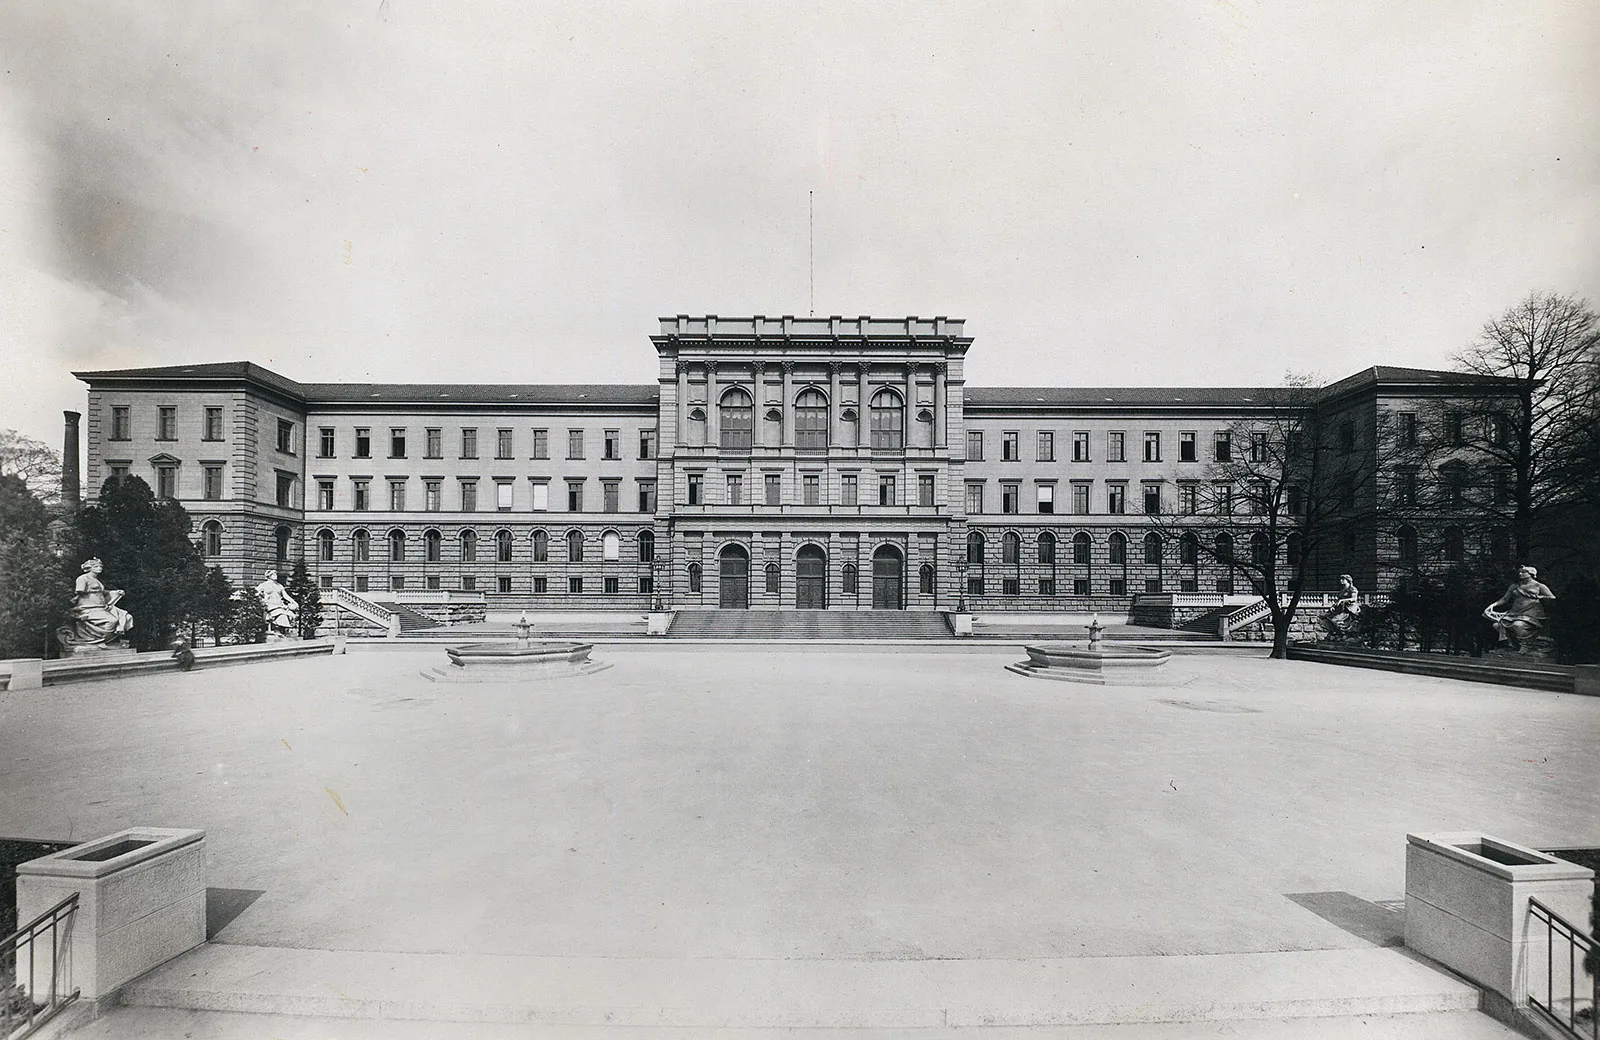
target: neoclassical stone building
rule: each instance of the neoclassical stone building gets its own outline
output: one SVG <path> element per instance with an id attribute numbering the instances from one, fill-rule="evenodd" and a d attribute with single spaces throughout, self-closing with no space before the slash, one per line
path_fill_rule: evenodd
<path id="1" fill-rule="evenodd" d="M 436 591 L 482 593 L 492 608 L 640 609 L 659 595 L 676 607 L 949 610 L 962 595 L 976 611 L 1124 611 L 1138 593 L 1235 591 L 1229 569 L 1176 543 L 1171 516 L 1190 507 L 1238 424 L 1269 413 L 1274 391 L 1262 388 L 968 388 L 963 365 L 972 341 L 959 318 L 671 317 L 651 339 L 660 363 L 656 385 L 302 384 L 248 362 L 76 373 L 88 384 L 86 480 L 91 493 L 113 474 L 135 473 L 191 511 L 202 553 L 239 583 L 303 557 L 322 584 L 370 594 Z M 1350 417 L 1352 451 L 1375 450 L 1381 411 L 1425 410 L 1466 385 L 1445 373 L 1379 368 L 1356 374 L 1322 392 Z M 1375 528 L 1349 536 L 1320 570 L 1350 570 L 1366 588 L 1384 581 L 1401 553 L 1456 551 L 1434 524 L 1402 532 Z M 1376 477 L 1359 494 L 1388 494 Z"/>

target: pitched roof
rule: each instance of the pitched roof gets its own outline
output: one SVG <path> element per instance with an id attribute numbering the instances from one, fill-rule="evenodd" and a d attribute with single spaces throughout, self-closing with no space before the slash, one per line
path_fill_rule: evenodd
<path id="1" fill-rule="evenodd" d="M 1254 404 L 1271 404 L 1284 388 L 1114 387 L 1110 388 L 1012 387 L 969 387 L 965 390 L 965 400 L 968 406 L 986 407 L 1025 407 L 1030 405 L 1086 407 L 1121 406 L 1232 406 Z"/>
<path id="2" fill-rule="evenodd" d="M 304 399 L 311 404 L 336 403 L 345 404 L 378 402 L 450 404 L 454 403 L 588 405 L 654 405 L 659 397 L 659 386 L 652 384 L 442 384 L 315 383 L 304 385 Z"/>

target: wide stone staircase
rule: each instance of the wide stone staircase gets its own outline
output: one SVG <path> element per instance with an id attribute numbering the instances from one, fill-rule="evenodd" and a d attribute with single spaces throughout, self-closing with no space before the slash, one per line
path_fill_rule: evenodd
<path id="1" fill-rule="evenodd" d="M 682 639 L 815 640 L 940 640 L 953 638 L 941 613 L 925 611 L 837 611 L 815 610 L 772 611 L 730 610 L 679 610 L 667 637 Z"/>
<path id="2" fill-rule="evenodd" d="M 382 600 L 372 600 L 375 604 L 392 612 L 398 617 L 400 634 L 404 635 L 428 629 L 442 627 L 440 623 L 403 604 Z"/>

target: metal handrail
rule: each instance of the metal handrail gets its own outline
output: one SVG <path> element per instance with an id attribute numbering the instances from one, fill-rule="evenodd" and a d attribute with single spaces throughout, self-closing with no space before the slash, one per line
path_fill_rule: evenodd
<path id="1" fill-rule="evenodd" d="M 33 1034 L 79 997 L 80 990 L 71 986 L 71 933 L 79 903 L 79 893 L 73 893 L 34 920 L 0 941 L 0 1040 L 20 1040 Z M 20 968 L 25 950 L 26 969 Z"/>
<path id="2" fill-rule="evenodd" d="M 1583 965 L 1585 955 L 1596 946 L 1593 938 L 1535 897 L 1529 897 L 1529 907 L 1532 915 L 1546 924 L 1546 969 L 1543 999 L 1530 989 L 1529 1003 L 1547 1016 L 1550 1021 L 1574 1040 L 1600 1040 L 1600 979 L 1589 975 Z M 1565 997 L 1559 997 L 1556 982 L 1559 963 L 1556 953 L 1560 946 L 1565 946 L 1566 976 Z M 1583 978 L 1588 978 L 1589 992 L 1581 1003 L 1577 986 Z"/>

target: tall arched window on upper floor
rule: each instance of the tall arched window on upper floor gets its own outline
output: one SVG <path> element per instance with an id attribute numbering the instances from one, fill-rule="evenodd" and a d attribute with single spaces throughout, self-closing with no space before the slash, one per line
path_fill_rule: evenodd
<path id="1" fill-rule="evenodd" d="M 1270 540 L 1266 534 L 1261 532 L 1257 532 L 1251 535 L 1251 557 L 1252 565 L 1257 568 L 1265 568 L 1272 562 L 1272 552 Z"/>
<path id="2" fill-rule="evenodd" d="M 687 567 L 689 591 L 692 594 L 700 594 L 702 591 L 702 566 L 698 563 L 691 563 Z"/>
<path id="3" fill-rule="evenodd" d="M 984 537 L 980 532 L 971 531 L 967 538 L 966 561 L 970 567 L 982 567 L 984 558 Z"/>
<path id="4" fill-rule="evenodd" d="M 795 445 L 798 450 L 825 450 L 828 446 L 829 423 L 828 400 L 821 390 L 809 386 L 798 394 L 795 401 Z"/>
<path id="5" fill-rule="evenodd" d="M 202 552 L 207 557 L 215 557 L 221 555 L 222 537 L 222 524 L 216 520 L 209 520 L 202 526 Z"/>
<path id="6" fill-rule="evenodd" d="M 1179 538 L 1180 554 L 1180 563 L 1184 565 L 1197 565 L 1199 556 L 1198 539 L 1192 532 L 1184 532 Z"/>
<path id="7" fill-rule="evenodd" d="M 905 407 L 901 396 L 893 389 L 885 387 L 873 394 L 870 402 L 871 448 L 875 450 L 901 450 L 904 446 Z"/>
<path id="8" fill-rule="evenodd" d="M 319 562 L 333 562 L 335 541 L 334 533 L 330 528 L 319 531 L 317 537 Z"/>
<path id="9" fill-rule="evenodd" d="M 511 531 L 506 529 L 501 529 L 495 533 L 496 551 L 496 561 L 502 563 L 510 563 L 513 559 L 513 553 L 514 537 Z"/>
<path id="10" fill-rule="evenodd" d="M 1126 556 L 1127 538 L 1121 531 L 1111 533 L 1109 540 L 1109 562 L 1115 566 L 1122 566 L 1126 564 Z"/>
<path id="11" fill-rule="evenodd" d="M 1162 563 L 1163 549 L 1162 537 L 1158 533 L 1151 531 L 1145 535 L 1143 541 L 1143 560 L 1146 565 L 1158 566 Z"/>
<path id="12" fill-rule="evenodd" d="M 644 563 L 654 562 L 655 557 L 655 540 L 652 530 L 642 530 L 638 536 L 637 543 L 638 561 Z"/>
<path id="13" fill-rule="evenodd" d="M 1079 532 L 1073 536 L 1073 564 L 1078 565 L 1086 565 L 1090 563 L 1091 555 L 1091 537 L 1085 532 Z"/>
<path id="14" fill-rule="evenodd" d="M 354 562 L 365 563 L 370 561 L 370 536 L 368 531 L 364 529 L 358 529 L 352 533 L 353 555 Z"/>
<path id="15" fill-rule="evenodd" d="M 610 561 L 620 560 L 620 535 L 614 531 L 605 531 L 602 536 L 602 559 Z"/>
<path id="16" fill-rule="evenodd" d="M 1397 553 L 1399 566 L 1408 569 L 1413 569 L 1417 566 L 1418 545 L 1417 530 L 1410 525 L 1402 525 L 1396 532 Z"/>
<path id="17" fill-rule="evenodd" d="M 776 562 L 766 563 L 764 570 L 765 584 L 765 593 L 770 594 L 778 594 L 780 590 L 780 567 Z"/>
<path id="18" fill-rule="evenodd" d="M 1233 553 L 1234 541 L 1231 534 L 1225 532 L 1215 535 L 1214 550 L 1217 560 L 1226 565 L 1231 565 L 1233 561 Z"/>
<path id="19" fill-rule="evenodd" d="M 1005 532 L 1002 541 L 1003 563 L 1007 565 L 1018 565 L 1020 561 L 1020 536 L 1013 532 Z"/>
<path id="20" fill-rule="evenodd" d="M 286 565 L 288 561 L 292 532 L 288 526 L 280 526 L 276 531 L 276 559 L 280 566 Z"/>
<path id="21" fill-rule="evenodd" d="M 533 552 L 533 562 L 541 563 L 548 562 L 549 556 L 549 537 L 546 531 L 540 529 L 534 531 L 532 536 Z"/>
<path id="22" fill-rule="evenodd" d="M 923 595 L 933 595 L 935 590 L 935 570 L 932 564 L 922 564 L 919 569 L 919 593 Z"/>
<path id="23" fill-rule="evenodd" d="M 852 596 L 856 595 L 858 591 L 858 574 L 857 567 L 853 564 L 844 564 L 841 573 L 841 594 Z"/>
<path id="24" fill-rule="evenodd" d="M 582 531 L 574 529 L 568 532 L 566 536 L 567 553 L 569 562 L 582 562 L 584 557 L 584 541 Z"/>
<path id="25" fill-rule="evenodd" d="M 406 536 L 404 530 L 396 529 L 390 532 L 388 536 L 390 562 L 404 562 L 406 558 Z"/>
<path id="26" fill-rule="evenodd" d="M 1053 533 L 1046 531 L 1039 535 L 1037 543 L 1037 560 L 1040 565 L 1053 566 L 1056 561 L 1056 538 Z"/>
<path id="27" fill-rule="evenodd" d="M 429 529 L 424 533 L 425 557 L 425 562 L 433 563 L 442 562 L 442 537 L 441 532 L 435 529 Z"/>
<path id="28" fill-rule="evenodd" d="M 462 562 L 477 562 L 477 533 L 471 529 L 466 529 L 459 534 L 460 548 L 460 558 Z"/>
<path id="29" fill-rule="evenodd" d="M 732 387 L 722 394 L 719 404 L 719 435 L 721 448 L 733 450 L 749 450 L 753 444 L 753 403 L 749 393 L 739 387 Z"/>

